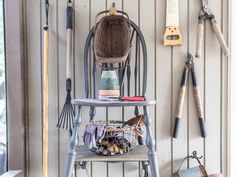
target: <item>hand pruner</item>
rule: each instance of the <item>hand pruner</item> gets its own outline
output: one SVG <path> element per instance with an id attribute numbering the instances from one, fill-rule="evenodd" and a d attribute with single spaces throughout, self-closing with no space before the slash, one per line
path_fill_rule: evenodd
<path id="1" fill-rule="evenodd" d="M 208 0 L 202 0 L 202 9 L 201 9 L 198 21 L 197 34 L 196 47 L 196 51 L 195 56 L 196 58 L 200 58 L 201 54 L 202 42 L 203 42 L 204 30 L 204 20 L 209 20 L 211 21 L 213 30 L 219 42 L 225 56 L 228 56 L 230 52 L 225 41 L 222 33 L 215 19 L 215 17 L 213 13 L 209 10 L 208 5 Z"/>
<path id="2" fill-rule="evenodd" d="M 188 52 L 187 59 L 183 73 L 182 77 L 180 90 L 179 95 L 176 112 L 175 122 L 174 126 L 173 137 L 176 138 L 178 137 L 178 133 L 180 124 L 181 117 L 183 109 L 184 102 L 184 98 L 186 93 L 186 89 L 189 75 L 190 72 L 191 74 L 193 87 L 193 91 L 194 95 L 196 109 L 199 122 L 200 129 L 201 133 L 201 135 L 204 139 L 206 136 L 206 132 L 205 127 L 203 110 L 200 95 L 200 90 L 197 83 L 196 74 L 194 70 L 193 56 L 189 53 Z"/>

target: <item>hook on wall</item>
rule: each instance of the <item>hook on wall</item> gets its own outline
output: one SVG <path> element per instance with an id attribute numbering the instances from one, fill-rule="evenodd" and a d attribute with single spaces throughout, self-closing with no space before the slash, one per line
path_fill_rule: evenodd
<path id="1" fill-rule="evenodd" d="M 116 6 L 115 8 L 116 5 L 114 1 L 112 4 L 112 6 L 109 10 L 109 14 L 111 15 L 115 15 L 117 11 Z"/>
<path id="2" fill-rule="evenodd" d="M 193 159 L 194 158 L 201 159 L 204 157 L 202 156 L 198 157 L 197 155 L 197 151 L 193 151 L 192 154 Z"/>

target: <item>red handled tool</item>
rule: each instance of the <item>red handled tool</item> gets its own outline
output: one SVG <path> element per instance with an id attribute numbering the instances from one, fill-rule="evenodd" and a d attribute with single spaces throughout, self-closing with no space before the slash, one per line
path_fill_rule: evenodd
<path id="1" fill-rule="evenodd" d="M 144 101 L 147 99 L 145 97 L 141 96 L 132 96 L 128 97 L 108 97 L 112 99 L 116 99 L 122 101 Z"/>

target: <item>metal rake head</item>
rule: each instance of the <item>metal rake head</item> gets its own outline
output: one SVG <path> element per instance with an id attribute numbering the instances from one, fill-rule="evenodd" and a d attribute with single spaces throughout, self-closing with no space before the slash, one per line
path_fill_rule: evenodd
<path id="1" fill-rule="evenodd" d="M 61 112 L 59 118 L 57 126 L 59 128 L 72 130 L 74 127 L 74 119 L 75 115 L 74 113 L 74 109 L 71 103 L 71 97 L 70 92 L 67 92 L 67 95 L 65 103 Z"/>

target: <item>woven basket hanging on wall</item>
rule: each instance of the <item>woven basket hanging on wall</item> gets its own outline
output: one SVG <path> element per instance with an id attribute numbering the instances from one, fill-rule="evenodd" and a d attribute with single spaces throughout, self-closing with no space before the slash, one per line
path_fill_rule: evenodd
<path id="1" fill-rule="evenodd" d="M 94 52 L 96 59 L 99 63 L 120 63 L 126 61 L 127 57 L 128 57 L 131 45 L 130 43 L 131 41 L 131 30 L 127 14 L 121 11 L 117 11 L 127 15 L 127 18 L 122 15 L 109 15 L 102 17 L 100 21 L 95 25 L 94 42 Z M 97 15 L 99 15 L 103 13 L 103 12 L 102 12 Z"/>

